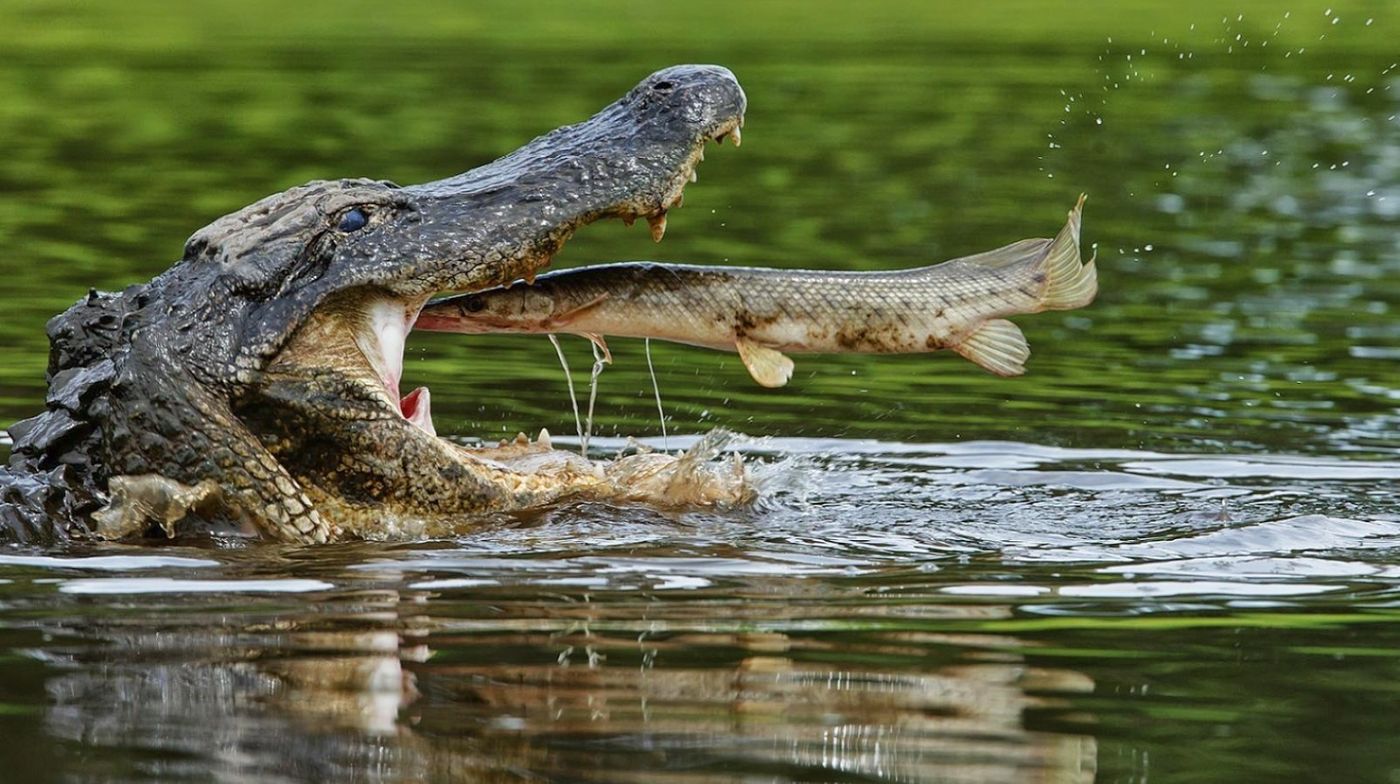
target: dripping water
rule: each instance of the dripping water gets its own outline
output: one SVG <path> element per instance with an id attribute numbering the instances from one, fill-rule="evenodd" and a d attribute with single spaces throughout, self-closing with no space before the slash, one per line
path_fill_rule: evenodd
<path id="1" fill-rule="evenodd" d="M 587 442 L 572 379 L 571 372 L 561 346 L 556 335 L 551 333 L 547 335 L 554 348 L 563 368 L 570 401 L 576 424 L 576 431 L 580 441 L 581 451 L 582 456 L 587 457 Z M 591 423 L 591 408 L 590 410 L 590 425 Z"/>
<path id="2" fill-rule="evenodd" d="M 647 337 L 644 342 L 647 365 L 653 389 L 660 425 L 663 442 L 663 451 L 669 451 L 666 421 L 658 383 L 653 364 L 650 345 L 651 339 Z"/>

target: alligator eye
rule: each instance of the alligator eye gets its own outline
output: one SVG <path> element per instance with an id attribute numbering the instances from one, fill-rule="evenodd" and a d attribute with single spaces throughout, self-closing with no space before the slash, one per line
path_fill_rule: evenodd
<path id="1" fill-rule="evenodd" d="M 362 210 L 356 208 L 350 210 L 343 215 L 337 228 L 339 231 L 348 233 L 356 231 L 367 225 L 368 219 L 366 215 Z"/>
<path id="2" fill-rule="evenodd" d="M 464 312 L 475 313 L 482 311 L 486 305 L 484 299 L 478 296 L 473 296 L 464 300 L 461 306 Z"/>

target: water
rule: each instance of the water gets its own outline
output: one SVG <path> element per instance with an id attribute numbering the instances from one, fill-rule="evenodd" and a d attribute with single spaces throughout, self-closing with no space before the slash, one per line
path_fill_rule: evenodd
<path id="1" fill-rule="evenodd" d="M 420 780 L 678 782 L 1399 780 L 1400 392 L 1395 382 L 1400 298 L 1400 18 L 1390 2 L 1147 4 L 1120 14 L 1094 7 L 870 5 L 640 7 L 481 3 L 468 8 L 210 3 L 176 16 L 156 2 L 64 4 L 26 0 L 0 8 L 0 262 L 10 294 L 1 324 L 0 419 L 20 419 L 43 400 L 44 321 L 93 286 L 115 289 L 163 270 L 195 228 L 262 195 L 318 176 L 365 175 L 414 182 L 462 170 L 599 107 L 650 70 L 679 61 L 718 61 L 735 69 L 751 97 L 742 150 L 713 148 L 659 247 L 639 228 L 593 226 L 569 244 L 556 267 L 634 258 L 844 268 L 910 267 L 1056 231 L 1080 190 L 1089 193 L 1083 238 L 1099 250 L 1102 295 L 1090 309 L 1020 318 L 1034 351 L 1026 378 L 994 379 L 955 356 L 801 357 L 788 388 L 757 389 L 734 356 L 653 344 L 671 450 L 720 425 L 748 434 L 738 442 L 765 490 L 754 509 L 723 515 L 586 506 L 552 510 L 455 540 L 318 547 L 119 546 L 0 550 L 0 780 Z M 405 382 L 431 386 L 438 432 L 466 440 L 574 430 L 561 372 L 544 338 L 414 335 Z M 642 343 L 618 340 L 599 384 L 594 449 L 661 433 Z M 577 371 L 590 360 L 584 340 L 562 339 Z"/>

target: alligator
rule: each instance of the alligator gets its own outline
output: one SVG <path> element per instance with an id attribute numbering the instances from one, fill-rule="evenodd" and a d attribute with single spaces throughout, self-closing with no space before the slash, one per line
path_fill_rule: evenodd
<path id="1" fill-rule="evenodd" d="M 313 181 L 261 199 L 194 232 L 176 264 L 148 282 L 112 294 L 93 290 L 47 324 L 50 347 L 45 411 L 11 426 L 10 464 L 0 472 L 0 538 L 24 541 L 167 533 L 186 520 L 287 542 L 320 543 L 412 520 L 534 509 L 574 497 L 616 495 L 618 482 L 584 462 L 548 458 L 547 444 L 524 442 L 494 450 L 465 448 L 434 434 L 427 388 L 399 396 L 404 341 L 423 305 L 436 293 L 476 291 L 535 276 L 581 226 L 603 219 L 647 220 L 657 240 L 710 141 L 739 140 L 746 96 L 732 73 L 719 66 L 685 65 L 657 71 L 588 120 L 551 131 L 500 159 L 448 178 L 409 187 L 371 178 Z"/>

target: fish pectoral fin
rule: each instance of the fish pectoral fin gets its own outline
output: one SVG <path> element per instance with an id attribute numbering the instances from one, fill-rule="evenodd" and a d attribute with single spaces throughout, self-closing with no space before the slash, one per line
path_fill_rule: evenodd
<path id="1" fill-rule="evenodd" d="M 736 340 L 736 349 L 742 361 L 755 381 L 764 387 L 775 388 L 784 386 L 792 376 L 794 365 L 790 358 L 778 351 L 761 345 L 739 336 Z"/>
<path id="2" fill-rule="evenodd" d="M 604 293 L 578 306 L 563 312 L 551 316 L 549 320 L 549 327 L 558 328 L 566 326 L 578 317 L 601 304 L 609 298 L 610 294 Z"/>
<path id="3" fill-rule="evenodd" d="M 584 337 L 590 341 L 601 352 L 603 361 L 607 364 L 611 365 L 613 361 L 609 348 L 603 335 L 596 333 L 579 333 Z"/>
<path id="4" fill-rule="evenodd" d="M 1003 319 L 993 319 L 984 323 L 951 348 L 966 358 L 990 372 L 1002 376 L 1018 376 L 1025 372 L 1024 363 L 1030 355 L 1030 349 L 1023 333 L 1014 323 Z"/>

